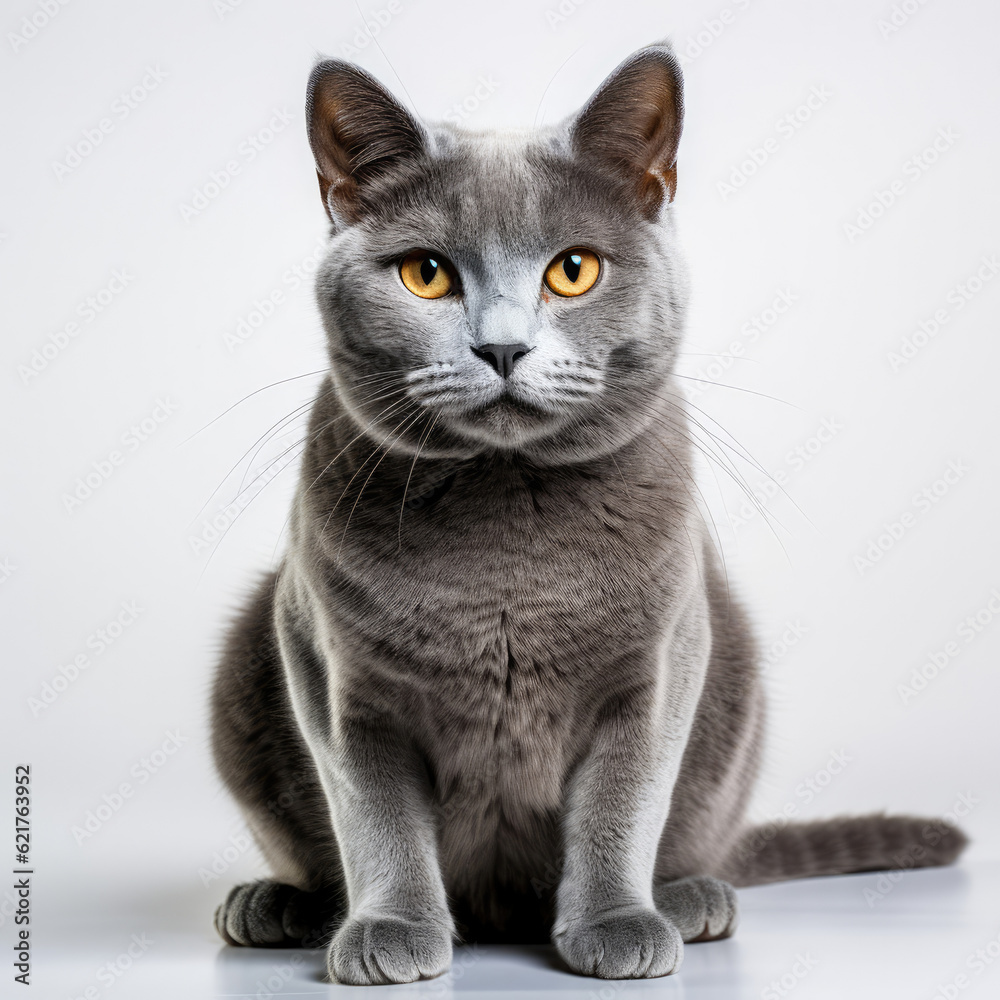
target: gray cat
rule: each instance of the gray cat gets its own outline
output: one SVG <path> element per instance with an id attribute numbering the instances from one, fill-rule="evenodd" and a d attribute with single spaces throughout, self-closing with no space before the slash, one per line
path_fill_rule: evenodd
<path id="1" fill-rule="evenodd" d="M 688 294 L 672 210 L 682 112 L 682 79 L 670 47 L 656 44 L 629 57 L 570 122 L 534 132 L 477 133 L 419 123 L 369 75 L 342 61 L 321 62 L 308 83 L 309 136 L 333 233 L 316 285 L 329 343 L 330 369 L 314 404 L 286 555 L 231 629 L 213 695 L 214 750 L 221 775 L 245 813 L 275 878 L 235 888 L 216 914 L 217 930 L 232 945 L 329 945 L 329 974 L 344 983 L 400 983 L 438 975 L 449 967 L 453 940 L 552 942 L 570 970 L 606 978 L 663 976 L 679 968 L 684 942 L 722 939 L 737 926 L 734 884 L 953 861 L 966 842 L 960 830 L 940 821 L 880 815 L 753 829 L 743 817 L 760 758 L 763 701 L 750 629 L 729 591 L 694 497 L 688 424 L 673 375 Z"/>

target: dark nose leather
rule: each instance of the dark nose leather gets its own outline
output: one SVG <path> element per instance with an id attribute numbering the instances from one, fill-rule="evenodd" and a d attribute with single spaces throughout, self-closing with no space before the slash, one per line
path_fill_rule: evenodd
<path id="1" fill-rule="evenodd" d="M 518 343 L 514 344 L 486 344 L 471 348 L 473 352 L 488 364 L 504 378 L 509 377 L 514 367 L 532 348 L 524 344 Z"/>

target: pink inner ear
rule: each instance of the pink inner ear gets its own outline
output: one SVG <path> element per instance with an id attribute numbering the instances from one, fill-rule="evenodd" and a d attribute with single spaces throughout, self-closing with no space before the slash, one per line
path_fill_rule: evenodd
<path id="1" fill-rule="evenodd" d="M 640 196 L 644 202 L 654 214 L 662 204 L 664 192 L 668 203 L 673 201 L 676 193 L 677 175 L 676 165 L 664 169 L 654 165 L 649 168 L 644 176 L 641 184 Z"/>
<path id="2" fill-rule="evenodd" d="M 331 222 L 336 226 L 345 222 L 352 223 L 360 220 L 356 210 L 358 195 L 357 184 L 348 176 L 344 176 L 331 181 L 317 170 L 317 176 L 324 208 Z"/>

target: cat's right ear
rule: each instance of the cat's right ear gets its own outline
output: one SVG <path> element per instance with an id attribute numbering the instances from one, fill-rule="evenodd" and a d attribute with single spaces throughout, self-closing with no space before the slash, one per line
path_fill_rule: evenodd
<path id="1" fill-rule="evenodd" d="M 424 133 L 409 112 L 371 76 L 352 64 L 337 60 L 319 62 L 313 70 L 308 83 L 306 110 L 309 141 L 314 155 L 323 202 L 332 223 L 338 227 L 358 222 L 364 214 L 365 187 L 403 161 L 417 158 L 425 148 Z"/>

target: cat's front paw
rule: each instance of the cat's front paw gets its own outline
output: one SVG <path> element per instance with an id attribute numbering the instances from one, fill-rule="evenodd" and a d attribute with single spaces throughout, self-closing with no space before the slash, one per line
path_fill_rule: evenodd
<path id="1" fill-rule="evenodd" d="M 366 985 L 407 983 L 440 975 L 450 967 L 452 954 L 451 928 L 449 924 L 432 919 L 413 920 L 395 916 L 350 916 L 336 933 L 328 953 L 328 969 L 331 979 L 342 984 Z"/>
<path id="2" fill-rule="evenodd" d="M 342 914 L 335 890 L 302 891 L 292 886 L 266 879 L 234 887 L 215 913 L 215 926 L 221 937 L 230 945 L 264 947 L 318 946 L 328 942 Z"/>
<path id="3" fill-rule="evenodd" d="M 589 919 L 567 921 L 554 933 L 554 942 L 560 954 L 571 968 L 580 973 L 608 979 L 651 978 L 673 974 L 680 966 L 683 955 L 683 945 L 680 932 L 669 920 L 655 910 L 638 907 L 625 909 Z"/>
<path id="4" fill-rule="evenodd" d="M 727 883 L 709 876 L 692 876 L 671 882 L 660 883 L 654 886 L 654 902 L 658 911 L 668 918 L 680 931 L 685 942 L 718 940 L 732 935 L 738 923 L 738 905 L 735 890 Z"/>

